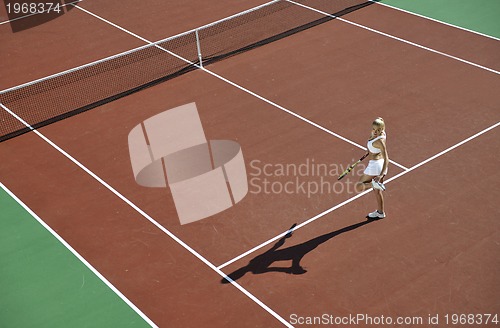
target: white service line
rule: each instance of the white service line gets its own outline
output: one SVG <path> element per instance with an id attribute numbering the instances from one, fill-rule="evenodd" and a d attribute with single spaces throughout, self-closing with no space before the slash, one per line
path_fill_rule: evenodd
<path id="1" fill-rule="evenodd" d="M 441 156 L 466 143 L 495 128 L 499 126 L 500 122 L 497 123 L 485 129 L 462 141 L 450 147 L 427 159 L 413 166 L 409 169 L 400 173 L 384 182 L 385 185 L 396 179 Z M 322 212 L 302 223 L 293 228 L 292 232 L 303 227 L 332 212 L 341 207 L 348 204 L 372 191 L 372 188 L 356 195 L 333 207 Z M 288 230 L 280 234 L 236 257 L 218 266 L 217 269 L 222 269 L 254 252 L 279 239 L 291 231 Z"/>
<path id="2" fill-rule="evenodd" d="M 106 285 L 119 297 L 145 321 L 152 327 L 159 327 L 150 319 L 134 304 L 124 295 L 110 282 L 96 269 L 67 242 L 56 232 L 47 224 L 32 210 L 23 202 L 0 181 L 0 187 L 16 201 L 20 205 L 40 224 L 49 232 L 91 271 Z"/>
<path id="3" fill-rule="evenodd" d="M 357 147 L 366 151 L 367 148 L 328 129 L 315 122 L 312 121 L 282 106 L 239 85 L 209 70 L 204 67 L 199 68 L 215 77 L 245 92 L 275 107 L 305 122 L 333 136 L 351 144 Z M 389 162 L 403 169 L 404 170 L 408 170 L 408 168 L 390 159 Z"/>
<path id="4" fill-rule="evenodd" d="M 136 34 L 93 13 L 78 6 L 74 6 L 77 8 L 100 20 L 101 20 L 139 39 L 164 51 L 189 64 L 194 66 L 227 83 L 253 96 L 279 109 L 311 125 L 325 132 L 361 149 L 366 150 L 366 148 L 353 141 L 346 138 L 320 125 L 270 100 L 231 81 L 209 70 L 178 55 L 160 46 L 156 43 L 148 40 Z M 405 166 L 390 159 L 389 161 L 393 164 L 405 170 L 409 170 Z"/>
<path id="5" fill-rule="evenodd" d="M 476 31 L 456 25 L 449 23 L 436 19 L 420 14 L 413 12 L 400 8 L 384 3 L 379 0 L 367 0 L 369 1 L 379 5 L 383 6 L 399 11 L 412 15 L 439 23 L 448 26 L 485 37 L 490 38 L 494 40 L 500 41 L 500 38 L 499 38 L 489 35 Z"/>
<path id="6" fill-rule="evenodd" d="M 39 137 L 89 175 L 123 201 L 160 230 L 167 235 L 201 261 L 222 277 L 227 279 L 234 286 L 244 294 L 287 327 L 292 327 L 289 323 L 256 297 L 241 286 L 238 283 L 227 278 L 226 275 L 213 264 L 171 232 L 160 224 L 150 216 L 106 182 L 85 166 L 61 148 L 40 132 L 32 127 L 30 125 L 4 105 L 0 103 L 0 107 L 1 107 L 20 122 L 30 129 Z"/>
<path id="7" fill-rule="evenodd" d="M 412 42 L 402 38 L 397 37 L 387 33 L 371 28 L 345 19 L 328 13 L 296 2 L 291 0 L 285 0 L 296 5 L 316 12 L 325 15 L 325 16 L 334 18 L 338 20 L 357 27 L 376 33 L 395 40 L 417 47 L 440 55 L 456 60 L 475 67 L 497 74 L 500 74 L 500 72 L 495 70 L 475 63 L 437 50 Z"/>
<path id="8" fill-rule="evenodd" d="M 24 18 L 31 17 L 31 16 L 45 13 L 46 9 L 45 11 L 28 14 L 24 16 L 19 17 L 9 20 L 0 22 L 0 26 L 1 25 L 16 21 Z M 61 7 L 65 7 L 66 6 L 75 4 L 84 1 L 82 0 L 79 0 L 69 3 L 62 4 Z"/>

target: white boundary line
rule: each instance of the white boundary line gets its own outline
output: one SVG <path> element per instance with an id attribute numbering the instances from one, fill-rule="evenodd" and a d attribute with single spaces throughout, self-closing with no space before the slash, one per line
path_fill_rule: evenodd
<path id="1" fill-rule="evenodd" d="M 384 36 L 419 48 L 447 57 L 478 68 L 497 74 L 500 74 L 500 72 L 493 69 L 475 63 L 443 52 L 412 42 L 402 38 L 397 37 L 387 33 L 379 31 L 363 25 L 345 19 L 305 5 L 296 2 L 291 0 L 284 0 L 296 5 L 324 15 L 328 17 L 331 17 L 348 24 L 370 31 Z"/>
<path id="2" fill-rule="evenodd" d="M 286 326 L 294 328 L 288 322 L 237 283 L 225 275 L 220 268 L 226 265 L 216 267 L 210 262 L 164 227 L 126 198 L 78 161 L 38 131 L 32 127 L 2 104 L 0 104 L 1 107 L 29 128 L 42 139 L 96 180 L 139 213 L 158 228 L 221 276 L 229 280 L 231 284 L 242 292 L 265 310 L 272 315 Z M 409 172 L 433 159 L 486 132 L 498 126 L 500 122 L 493 126 L 436 155 L 425 161 L 418 164 L 412 168 L 408 169 L 387 181 L 387 183 Z M 336 206 L 306 221 L 309 223 L 358 198 L 368 193 L 371 190 L 367 190 Z M 75 5 L 75 7 L 88 13 L 108 23 L 113 26 L 122 30 L 148 43 L 153 44 L 153 42 L 149 41 L 106 20 L 94 14 Z M 434 52 L 492 71 L 499 74 L 498 72 L 464 60 L 424 47 L 402 39 L 399 40 L 428 50 Z M 390 35 L 341 19 L 341 20 L 392 38 L 399 39 Z M 210 73 L 215 76 L 219 76 L 212 72 L 200 67 L 202 69 Z M 299 115 L 287 110 L 286 111 L 293 115 Z M 358 146 L 360 146 L 351 141 L 347 141 Z M 287 0 L 292 3 L 297 4 L 297 3 Z M 305 221 L 300 227 L 304 226 Z M 237 86 L 236 83 L 230 83 Z M 312 122 L 304 118 L 306 121 Z M 293 230 L 297 230 L 298 226 Z M 341 138 L 347 140 L 349 139 Z"/>
<path id="3" fill-rule="evenodd" d="M 213 264 L 171 232 L 160 224 L 150 216 L 106 182 L 85 166 L 61 148 L 40 132 L 32 127 L 30 125 L 4 105 L 0 103 L 0 107 L 1 107 L 20 122 L 30 129 L 39 137 L 64 156 L 93 178 L 103 186 L 114 194 L 138 213 L 163 232 L 206 265 L 222 277 L 227 279 L 230 283 L 257 304 L 283 324 L 288 327 L 293 328 L 289 323 L 274 311 L 252 294 L 236 282 L 226 277 L 226 275 Z"/>
<path id="4" fill-rule="evenodd" d="M 77 8 L 100 20 L 101 20 L 126 33 L 138 38 L 143 41 L 160 49 L 191 65 L 192 65 L 229 84 L 261 100 L 293 116 L 325 132 L 361 149 L 366 150 L 366 148 L 316 123 L 282 106 L 263 97 L 209 70 L 178 55 L 158 45 L 157 42 L 153 42 L 139 36 L 132 32 L 97 15 L 89 11 L 78 6 L 74 6 Z M 409 170 L 405 166 L 390 159 L 390 162 L 404 170 Z"/>
<path id="5" fill-rule="evenodd" d="M 372 0 L 367 0 L 369 1 L 379 5 L 383 6 L 412 15 L 429 20 L 439 23 L 468 32 L 475 34 L 495 40 L 500 41 L 500 38 L 486 34 L 476 31 L 463 27 L 449 23 L 443 21 L 427 16 L 413 12 L 397 7 L 384 3 L 380 1 Z"/>
<path id="6" fill-rule="evenodd" d="M 25 18 L 40 14 L 44 14 L 46 10 L 45 11 L 28 14 L 24 16 L 19 17 L 9 20 L 0 22 L 0 25 L 6 24 L 12 22 Z M 85 0 L 78 0 L 70 3 L 66 3 L 60 6 L 63 7 L 84 1 Z"/>
<path id="7" fill-rule="evenodd" d="M 493 129 L 499 126 L 500 122 L 497 123 L 485 129 L 462 141 L 423 161 L 413 166 L 409 169 L 400 173 L 397 175 L 387 180 L 384 184 L 386 184 L 400 177 L 437 158 L 472 140 Z M 372 191 L 371 189 L 365 191 L 350 198 L 319 214 L 296 226 L 293 230 L 294 231 L 307 225 L 343 206 L 348 204 Z M 281 238 L 291 231 L 288 230 L 280 234 L 236 257 L 218 266 L 218 269 L 222 269 L 271 243 Z"/>
<path id="8" fill-rule="evenodd" d="M 150 319 L 134 304 L 124 295 L 110 282 L 96 269 L 67 242 L 56 232 L 47 224 L 32 210 L 1 182 L 0 183 L 0 187 L 9 195 L 20 205 L 40 224 L 49 232 L 63 245 L 81 262 L 90 270 L 107 286 L 121 299 L 132 309 L 144 320 L 152 327 L 159 327 Z"/>
<path id="9" fill-rule="evenodd" d="M 291 232 L 288 230 L 217 267 L 203 257 L 198 253 L 144 212 L 87 168 L 38 131 L 34 129 L 28 124 L 2 104 L 0 104 L 2 108 L 28 127 L 42 139 L 59 152 L 91 176 L 121 199 L 158 228 L 168 235 L 183 247 L 211 268 L 241 291 L 259 305 L 288 327 L 293 327 L 286 321 L 238 284 L 223 273 L 221 269 L 252 253 Z M 67 243 L 17 197 L 0 182 L 0 186 L 8 193 L 64 245 L 88 267 L 121 298 L 145 320 L 153 327 L 158 327 L 145 315 L 103 276 L 82 257 Z M 500 126 L 500 122 L 497 123 L 452 146 L 429 158 L 415 165 L 409 169 L 387 180 L 388 183 L 447 153 L 493 129 Z M 327 210 L 296 226 L 293 230 L 294 231 L 304 226 L 365 195 L 372 190 L 367 190 Z"/>

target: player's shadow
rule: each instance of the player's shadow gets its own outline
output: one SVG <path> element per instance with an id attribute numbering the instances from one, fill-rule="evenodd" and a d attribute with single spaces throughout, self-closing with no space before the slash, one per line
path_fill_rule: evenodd
<path id="1" fill-rule="evenodd" d="M 293 229 L 296 224 L 291 227 L 289 233 L 276 242 L 272 248 L 250 260 L 247 265 L 231 273 L 222 279 L 221 283 L 226 284 L 239 279 L 249 272 L 256 274 L 261 274 L 269 272 L 281 272 L 289 274 L 303 274 L 307 272 L 299 263 L 305 255 L 312 251 L 320 245 L 341 234 L 354 230 L 372 222 L 377 221 L 369 219 L 320 236 L 300 244 L 282 249 L 278 249 L 285 244 L 286 239 L 291 237 Z M 271 266 L 276 262 L 281 261 L 290 261 L 291 259 L 292 263 L 290 267 Z"/>

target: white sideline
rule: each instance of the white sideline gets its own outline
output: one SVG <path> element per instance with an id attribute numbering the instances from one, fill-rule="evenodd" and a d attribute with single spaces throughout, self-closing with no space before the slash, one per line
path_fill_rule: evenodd
<path id="1" fill-rule="evenodd" d="M 291 0 L 284 0 L 296 5 L 310 10 L 338 20 L 357 27 L 376 33 L 395 40 L 432 52 L 464 63 L 496 74 L 500 74 L 500 72 L 495 70 L 475 63 L 437 50 L 412 42 L 402 38 L 397 37 L 387 33 L 379 31 L 363 25 L 345 19 L 325 12 L 296 2 Z"/>
<path id="2" fill-rule="evenodd" d="M 429 20 L 435 22 L 455 28 L 468 32 L 475 34 L 495 40 L 500 41 L 500 38 L 498 38 L 494 36 L 486 34 L 476 31 L 463 27 L 449 23 L 420 14 L 413 12 L 400 8 L 375 0 L 367 0 L 369 1 L 379 5 L 383 6 L 399 11 L 412 15 Z"/>
<path id="3" fill-rule="evenodd" d="M 222 277 L 227 279 L 234 286 L 253 301 L 286 326 L 293 328 L 291 325 L 274 311 L 236 282 L 230 279 L 220 270 L 213 264 L 171 232 L 160 224 L 131 201 L 120 193 L 110 185 L 81 163 L 37 130 L 30 126 L 30 125 L 4 105 L 0 103 L 0 107 L 1 107 L 20 122 L 30 129 L 39 137 L 89 175 L 123 201 L 160 230 L 163 232 L 201 261 Z"/>
<path id="4" fill-rule="evenodd" d="M 121 299 L 131 308 L 144 320 L 152 327 L 159 327 L 151 320 L 134 304 L 124 295 L 110 282 L 96 269 L 67 242 L 56 232 L 47 224 L 32 210 L 23 202 L 0 181 L 0 187 L 16 201 L 20 205 L 40 224 L 58 240 L 62 244 L 80 261 L 89 269 L 106 285 Z"/>
<path id="5" fill-rule="evenodd" d="M 462 141 L 450 147 L 427 159 L 411 167 L 411 168 L 396 175 L 387 180 L 384 184 L 387 184 L 396 179 L 437 158 L 468 142 L 493 129 L 499 126 L 500 122 L 497 123 L 485 129 Z M 334 206 L 294 227 L 293 231 L 301 228 L 309 224 L 343 206 L 346 205 L 370 192 L 372 190 L 365 190 L 365 191 L 352 197 L 341 203 Z M 288 230 L 278 235 L 240 255 L 218 266 L 218 269 L 222 269 L 271 243 L 281 238 L 291 231 Z"/>

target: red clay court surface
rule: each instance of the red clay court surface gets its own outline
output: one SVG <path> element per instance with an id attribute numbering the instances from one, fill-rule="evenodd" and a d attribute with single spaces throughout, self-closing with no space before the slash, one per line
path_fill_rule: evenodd
<path id="1" fill-rule="evenodd" d="M 0 143 L 0 180 L 83 256 L 159 327 L 280 327 L 294 315 L 305 316 L 368 314 L 372 316 L 413 317 L 452 313 L 500 313 L 500 290 L 498 282 L 500 235 L 498 200 L 499 162 L 500 46 L 497 41 L 375 4 L 341 17 L 345 19 L 494 70 L 494 72 L 336 19 L 278 41 L 205 67 L 241 87 L 236 86 L 200 69 L 38 130 L 159 224 L 155 225 L 33 132 Z M 306 162 L 348 164 L 364 153 L 355 144 L 365 145 L 372 119 L 380 115 L 387 122 L 389 155 L 394 162 L 389 169 L 386 197 L 388 218 L 366 222 L 365 215 L 376 207 L 372 192 L 359 196 L 347 191 L 337 193 L 249 194 L 234 207 L 204 220 L 180 226 L 169 189 L 142 188 L 133 180 L 127 143 L 128 132 L 136 125 L 159 112 L 195 101 L 208 139 L 233 139 L 241 145 L 248 173 L 254 172 L 250 162 L 299 165 Z M 19 33 L 5 43 L 19 51 L 2 65 L 1 90 L 142 45 L 142 41 L 82 11 L 74 11 L 38 28 L 36 33 Z M 195 1 L 172 13 L 161 0 L 144 7 L 133 0 L 110 3 L 89 0 L 79 6 L 149 40 L 158 40 L 256 6 L 263 1 L 218 1 L 215 6 Z M 229 284 L 222 284 L 217 266 L 227 275 L 250 264 L 265 267 L 236 280 L 253 298 Z M 288 274 L 272 267 L 289 267 L 295 258 L 308 272 L 301 275 Z M 213 269 L 160 229 L 161 225 L 212 264 Z M 271 249 L 294 222 L 301 227 L 277 250 Z M 322 130 L 318 126 L 344 137 L 347 141 Z M 247 256 L 238 256 L 262 244 Z M 303 119 L 292 116 L 284 110 L 299 114 Z M 285 181 L 287 177 L 275 177 L 273 181 Z M 351 175 L 345 186 L 357 179 Z M 33 41 L 45 45 L 34 48 Z M 303 178 L 315 182 L 316 176 Z"/>

